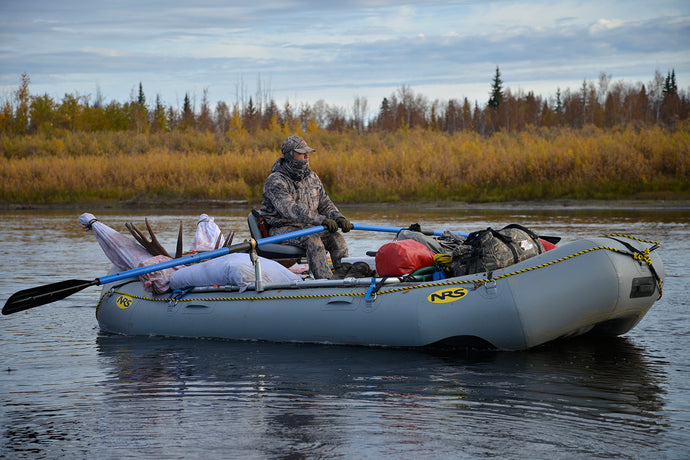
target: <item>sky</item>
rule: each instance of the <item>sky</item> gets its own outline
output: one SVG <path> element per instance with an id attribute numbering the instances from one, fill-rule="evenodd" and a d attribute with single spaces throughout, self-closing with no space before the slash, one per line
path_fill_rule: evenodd
<path id="1" fill-rule="evenodd" d="M 506 89 L 534 93 L 545 98 L 554 97 L 557 89 L 575 91 L 586 81 L 597 83 L 603 73 L 614 82 L 649 84 L 657 71 L 665 76 L 674 69 L 679 89 L 690 90 L 690 0 L 445 1 L 341 0 L 200 0 L 183 2 L 175 0 L 0 0 L 0 101 L 11 100 L 23 73 L 29 74 L 31 95 L 47 94 L 59 101 L 67 94 L 124 103 L 136 97 L 140 82 L 149 105 L 159 96 L 164 105 L 180 108 L 187 93 L 197 109 L 205 93 L 210 104 L 273 100 L 279 105 L 322 102 L 350 110 L 355 100 L 366 101 L 369 111 L 376 111 L 383 100 L 405 87 L 431 100 L 467 99 L 482 106 L 487 102 L 497 65 Z"/>

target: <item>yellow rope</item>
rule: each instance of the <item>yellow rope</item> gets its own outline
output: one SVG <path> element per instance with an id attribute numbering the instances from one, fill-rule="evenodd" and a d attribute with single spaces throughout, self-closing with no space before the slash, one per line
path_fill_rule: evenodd
<path id="1" fill-rule="evenodd" d="M 378 292 L 377 295 L 381 295 L 410 290 L 414 289 L 463 284 L 483 284 L 543 268 L 598 250 L 609 250 L 613 252 L 630 255 L 636 260 L 644 262 L 652 267 L 652 262 L 649 256 L 650 248 L 632 254 L 610 246 L 597 246 L 545 263 L 501 275 L 491 279 L 485 278 L 467 280 L 439 281 L 432 283 L 423 283 L 415 285 L 395 288 Z M 329 294 L 295 295 L 275 296 L 249 297 L 202 298 L 155 298 L 135 295 L 115 290 L 110 290 L 105 293 L 98 302 L 99 307 L 106 295 L 113 293 L 128 296 L 135 299 L 164 302 L 219 301 L 229 301 L 282 300 L 316 298 L 341 297 L 343 293 Z M 623 237 L 660 246 L 660 243 L 636 238 L 620 234 L 609 234 L 602 237 Z M 663 281 L 657 277 L 657 282 L 661 299 Z M 347 296 L 364 296 L 365 292 L 348 293 Z"/>
<path id="2" fill-rule="evenodd" d="M 633 240 L 646 243 L 654 244 L 661 247 L 661 243 L 655 241 L 643 239 L 638 238 L 623 234 L 605 234 L 601 236 L 604 237 L 622 237 Z"/>
<path id="3" fill-rule="evenodd" d="M 660 295 L 658 299 L 662 298 L 663 288 L 663 280 L 657 275 L 650 258 L 649 253 L 654 249 L 661 246 L 661 243 L 651 240 L 641 239 L 623 234 L 606 234 L 601 237 L 621 237 L 655 245 L 651 248 L 647 248 L 642 251 L 635 251 L 632 255 L 635 260 L 646 263 L 650 267 L 650 271 L 653 273 L 657 283 Z"/>

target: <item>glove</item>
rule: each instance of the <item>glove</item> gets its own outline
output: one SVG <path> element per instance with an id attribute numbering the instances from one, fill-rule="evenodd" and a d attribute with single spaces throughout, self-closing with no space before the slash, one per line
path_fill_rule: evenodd
<path id="1" fill-rule="evenodd" d="M 415 224 L 411 224 L 408 228 L 410 231 L 419 232 L 421 233 L 422 231 L 421 227 L 419 223 L 413 223 Z"/>
<path id="2" fill-rule="evenodd" d="M 338 225 L 335 220 L 327 218 L 325 218 L 322 222 L 321 224 L 328 232 L 333 233 L 337 232 L 338 230 Z"/>
<path id="3" fill-rule="evenodd" d="M 334 220 L 341 229 L 345 234 L 354 228 L 354 226 L 349 220 L 344 217 L 339 217 Z"/>

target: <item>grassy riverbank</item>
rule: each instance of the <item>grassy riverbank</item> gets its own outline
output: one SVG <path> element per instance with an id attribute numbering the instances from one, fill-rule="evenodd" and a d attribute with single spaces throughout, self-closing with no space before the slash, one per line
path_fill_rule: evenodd
<path id="1" fill-rule="evenodd" d="M 339 203 L 389 203 L 401 201 L 494 202 L 533 200 L 617 200 L 625 199 L 690 200 L 690 130 L 687 123 L 673 130 L 657 127 L 608 129 L 537 128 L 514 133 L 498 133 L 486 138 L 470 131 L 450 135 L 428 130 L 412 130 L 393 134 L 315 131 L 301 134 L 317 149 L 310 166 L 319 174 L 332 198 Z M 92 203 L 157 203 L 193 201 L 218 202 L 260 202 L 263 183 L 278 155 L 285 132 L 274 130 L 250 135 L 242 134 L 225 136 L 196 132 L 178 132 L 137 135 L 125 132 L 71 133 L 50 136 L 38 135 L 0 138 L 0 202 L 5 205 Z"/>

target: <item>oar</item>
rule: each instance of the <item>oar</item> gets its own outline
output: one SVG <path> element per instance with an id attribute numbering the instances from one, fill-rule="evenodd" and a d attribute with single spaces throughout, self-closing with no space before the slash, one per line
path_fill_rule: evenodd
<path id="1" fill-rule="evenodd" d="M 7 301 L 2 310 L 3 316 L 43 305 L 63 299 L 90 286 L 96 286 L 126 279 L 180 265 L 193 263 L 233 253 L 250 251 L 255 247 L 287 240 L 320 232 L 326 229 L 321 226 L 308 228 L 256 240 L 253 239 L 227 247 L 191 255 L 159 263 L 97 278 L 93 280 L 82 280 L 72 279 L 20 291 L 13 294 Z"/>
<path id="2" fill-rule="evenodd" d="M 397 233 L 403 230 L 409 229 L 408 227 L 404 227 L 386 226 L 377 225 L 361 224 L 353 223 L 354 229 L 356 230 L 371 231 L 384 232 Z M 423 234 L 431 236 L 438 236 L 443 235 L 444 231 L 437 230 L 429 231 L 421 230 Z M 469 233 L 455 232 L 451 232 L 460 236 L 467 237 Z"/>
<path id="3" fill-rule="evenodd" d="M 354 228 L 355 230 L 372 231 L 385 232 L 398 233 L 399 231 L 408 229 L 408 227 L 382 226 L 378 225 L 360 224 L 353 223 Z M 560 237 L 546 236 L 539 235 L 539 238 L 553 244 L 557 244 L 561 239 Z M 438 230 L 426 231 L 422 230 L 423 234 L 431 236 L 441 236 L 445 231 Z M 450 232 L 460 236 L 467 237 L 469 233 L 457 232 Z"/>

